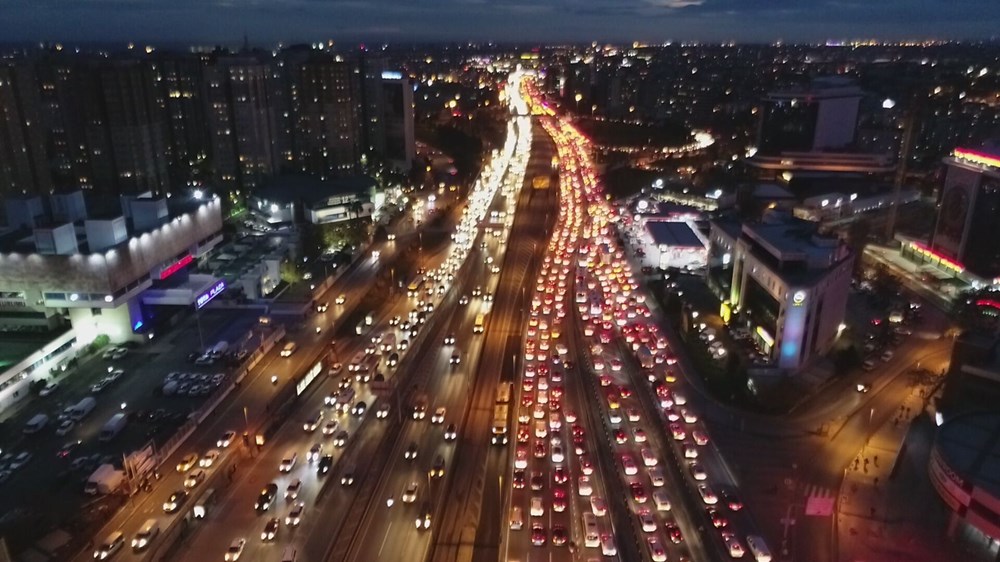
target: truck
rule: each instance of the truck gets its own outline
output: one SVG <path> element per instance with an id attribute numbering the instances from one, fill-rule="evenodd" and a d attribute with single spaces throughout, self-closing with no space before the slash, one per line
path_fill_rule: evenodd
<path id="1" fill-rule="evenodd" d="M 655 359 L 653 355 L 650 351 L 647 346 L 643 345 L 637 350 L 636 354 L 640 364 L 643 369 L 653 369 L 655 365 Z"/>
<path id="2" fill-rule="evenodd" d="M 494 415 L 492 427 L 492 433 L 491 442 L 495 445 L 506 445 L 508 442 L 508 429 L 509 407 L 507 404 L 496 404 L 494 408 Z"/>
<path id="3" fill-rule="evenodd" d="M 97 468 L 88 479 L 84 488 L 84 492 L 89 495 L 106 495 L 114 493 L 120 488 L 124 481 L 125 477 L 124 471 L 118 470 L 111 464 L 103 464 Z"/>
<path id="4" fill-rule="evenodd" d="M 48 416 L 44 414 L 35 414 L 25 425 L 23 431 L 24 434 L 29 435 L 37 433 L 43 429 L 47 424 L 49 420 Z"/>
<path id="5" fill-rule="evenodd" d="M 89 396 L 84 398 L 74 406 L 71 411 L 70 416 L 74 421 L 78 422 L 87 416 L 95 407 L 97 403 L 96 398 Z"/>
<path id="6" fill-rule="evenodd" d="M 127 422 L 127 417 L 125 413 L 119 412 L 121 413 L 114 414 L 102 427 L 99 434 L 99 441 L 104 442 L 110 441 L 116 437 L 125 426 Z"/>

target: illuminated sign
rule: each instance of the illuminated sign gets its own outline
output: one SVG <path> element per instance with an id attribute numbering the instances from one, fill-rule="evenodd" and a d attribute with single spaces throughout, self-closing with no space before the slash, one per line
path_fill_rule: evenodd
<path id="1" fill-rule="evenodd" d="M 176 262 L 168 266 L 161 271 L 159 276 L 160 280 L 164 280 L 192 262 L 194 258 L 189 254 L 183 257 Z"/>
<path id="2" fill-rule="evenodd" d="M 402 73 L 397 71 L 383 71 L 381 74 L 381 78 L 384 80 L 402 80 Z"/>
<path id="3" fill-rule="evenodd" d="M 196 307 L 199 309 L 203 307 L 220 294 L 226 289 L 226 285 L 225 280 L 219 280 L 208 290 L 197 297 L 196 302 Z"/>
<path id="4" fill-rule="evenodd" d="M 956 148 L 953 152 L 953 157 L 973 163 L 991 167 L 1000 168 L 1000 158 L 979 152 L 966 149 Z"/>
<path id="5" fill-rule="evenodd" d="M 1000 302 L 990 299 L 980 299 L 976 301 L 976 305 L 982 307 L 990 307 L 995 309 L 1000 310 Z"/>
<path id="6" fill-rule="evenodd" d="M 909 245 L 913 251 L 933 261 L 936 260 L 944 267 L 952 270 L 958 273 L 962 273 L 965 268 L 960 264 L 945 257 L 938 253 L 915 242 L 910 242 Z"/>
<path id="7" fill-rule="evenodd" d="M 758 325 L 755 329 L 755 332 L 767 346 L 771 347 L 775 344 L 773 337 L 763 328 Z"/>
<path id="8" fill-rule="evenodd" d="M 322 370 L 322 360 L 313 366 L 303 377 L 303 378 L 296 383 L 296 391 L 297 395 L 301 395 L 316 378 Z"/>
<path id="9" fill-rule="evenodd" d="M 799 290 L 794 293 L 792 298 L 792 302 L 794 306 L 801 306 L 806 299 L 806 295 L 805 291 Z"/>

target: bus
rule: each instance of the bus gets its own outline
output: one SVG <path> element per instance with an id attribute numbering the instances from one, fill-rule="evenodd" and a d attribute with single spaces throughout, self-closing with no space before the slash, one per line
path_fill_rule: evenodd
<path id="1" fill-rule="evenodd" d="M 411 281 L 407 288 L 407 294 L 408 298 L 417 298 L 420 294 L 420 290 L 424 282 L 424 275 L 419 275 Z"/>
<path id="2" fill-rule="evenodd" d="M 484 331 L 485 317 L 485 313 L 480 313 L 476 315 L 475 322 L 473 329 L 473 333 L 483 333 Z"/>
<path id="3" fill-rule="evenodd" d="M 512 388 L 513 384 L 506 382 L 501 382 L 498 386 L 496 394 L 496 404 L 508 404 L 510 401 L 512 393 Z"/>

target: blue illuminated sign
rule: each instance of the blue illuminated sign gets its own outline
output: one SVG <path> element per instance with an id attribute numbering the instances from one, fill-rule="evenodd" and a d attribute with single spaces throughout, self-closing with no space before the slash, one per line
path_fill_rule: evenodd
<path id="1" fill-rule="evenodd" d="M 211 288 L 197 297 L 196 302 L 196 307 L 199 309 L 203 307 L 220 294 L 226 289 L 226 284 L 224 280 L 220 280 L 211 287 Z"/>
<path id="2" fill-rule="evenodd" d="M 381 74 L 381 78 L 384 80 L 398 80 L 402 79 L 402 73 L 397 71 L 383 71 Z"/>

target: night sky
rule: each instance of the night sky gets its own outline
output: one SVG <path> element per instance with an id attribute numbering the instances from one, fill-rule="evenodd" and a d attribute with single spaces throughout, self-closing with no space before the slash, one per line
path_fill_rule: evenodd
<path id="1" fill-rule="evenodd" d="M 1000 35 L 1000 0 L 444 0 L 0 0 L 0 41 L 121 41 L 201 43 L 238 43 L 246 32 L 253 44 L 327 40 L 348 41 L 512 41 L 553 42 L 698 40 L 705 41 L 814 41 L 863 38 L 900 39 L 985 39 Z"/>

